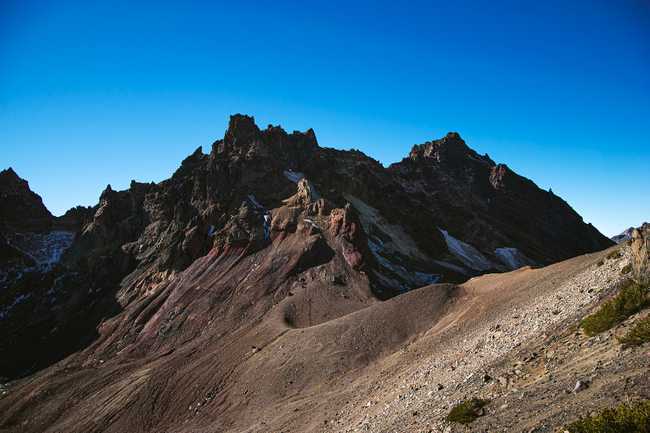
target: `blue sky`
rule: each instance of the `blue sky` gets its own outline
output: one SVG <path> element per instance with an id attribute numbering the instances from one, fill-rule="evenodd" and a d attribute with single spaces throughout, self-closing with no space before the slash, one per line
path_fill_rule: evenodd
<path id="1" fill-rule="evenodd" d="M 254 114 L 258 125 L 280 124 L 288 130 L 314 128 L 322 147 L 357 148 L 387 164 L 402 159 L 412 146 L 457 130 L 471 146 L 566 199 L 587 220 L 609 236 L 650 218 L 650 4 L 647 0 L 547 2 L 495 1 L 326 2 L 256 1 L 113 2 L 4 0 L 0 5 L 0 167 L 12 166 L 39 193 L 52 213 L 59 214 L 76 204 L 95 204 L 103 187 L 126 188 L 130 180 L 159 181 L 169 176 L 184 157 L 201 144 L 205 149 L 224 132 L 230 113 Z"/>

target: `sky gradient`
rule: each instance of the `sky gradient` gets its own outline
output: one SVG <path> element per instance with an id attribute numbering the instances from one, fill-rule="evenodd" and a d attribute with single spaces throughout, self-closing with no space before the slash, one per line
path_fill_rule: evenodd
<path id="1" fill-rule="evenodd" d="M 321 146 L 358 149 L 388 165 L 406 156 L 412 145 L 443 136 L 448 131 L 458 131 L 469 145 L 566 199 L 585 219 L 610 236 L 650 218 L 650 2 L 646 0 L 598 1 L 497 2 L 493 1 L 453 2 L 293 2 L 289 1 L 209 2 L 112 2 L 6 0 L 0 3 L 0 168 L 13 167 L 42 197 L 47 207 L 57 216 L 76 204 L 94 205 L 107 183 L 118 189 L 127 188 L 131 179 L 157 182 L 170 176 L 183 158 L 201 144 L 206 152 L 213 141 L 223 136 L 230 113 L 252 114 L 260 127 L 278 123 L 289 131 L 314 128 Z"/>

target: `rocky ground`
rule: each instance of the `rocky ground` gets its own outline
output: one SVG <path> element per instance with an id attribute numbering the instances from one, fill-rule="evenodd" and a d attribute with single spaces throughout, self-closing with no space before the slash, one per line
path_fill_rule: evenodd
<path id="1" fill-rule="evenodd" d="M 623 247 L 620 256 L 593 261 L 585 269 L 553 288 L 534 290 L 506 314 L 495 314 L 466 326 L 450 327 L 446 336 L 440 335 L 435 344 L 415 342 L 403 351 L 418 353 L 416 361 L 397 367 L 399 380 L 380 387 L 362 400 L 351 402 L 334 421 L 336 428 L 325 427 L 323 431 L 417 432 L 494 431 L 552 432 L 581 415 L 586 416 L 596 409 L 612 406 L 624 401 L 650 397 L 649 347 L 622 349 L 615 337 L 646 312 L 642 312 L 611 331 L 588 339 L 578 328 L 578 321 L 603 300 L 610 296 L 628 277 L 620 272 L 629 261 L 629 247 Z M 491 400 L 484 415 L 469 427 L 450 424 L 443 420 L 454 404 L 473 397 Z M 486 276 L 466 283 L 478 289 L 496 283 L 499 276 Z"/>

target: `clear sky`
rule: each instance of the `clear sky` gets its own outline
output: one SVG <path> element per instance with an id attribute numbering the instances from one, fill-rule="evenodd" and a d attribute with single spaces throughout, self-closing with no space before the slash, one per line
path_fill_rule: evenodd
<path id="1" fill-rule="evenodd" d="M 100 191 L 109 183 L 115 188 L 126 188 L 130 180 L 159 181 L 169 176 L 184 157 L 201 144 L 205 150 L 224 133 L 229 115 L 238 112 L 254 115 L 259 125 L 280 124 L 290 131 L 313 127 L 322 146 L 359 149 L 386 164 L 402 159 L 412 146 L 457 130 L 471 146 L 566 199 L 582 216 L 609 236 L 650 218 L 650 0 L 529 1 L 321 1 L 180 1 L 174 2 L 1 0 L 0 5 L 0 167 L 11 166 L 26 179 L 52 212 L 59 215 L 75 204 L 96 205 Z"/>

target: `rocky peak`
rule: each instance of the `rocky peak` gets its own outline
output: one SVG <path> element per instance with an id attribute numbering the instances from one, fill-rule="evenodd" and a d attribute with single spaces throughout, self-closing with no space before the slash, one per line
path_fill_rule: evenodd
<path id="1" fill-rule="evenodd" d="M 279 126 L 270 125 L 262 132 L 255 123 L 254 117 L 240 114 L 231 116 L 228 128 L 222 140 L 218 140 L 213 144 L 211 158 L 226 158 L 231 161 L 246 160 L 272 159 L 276 162 L 280 162 L 290 167 L 298 165 L 319 147 L 314 131 L 310 129 L 305 132 L 295 131 L 289 134 Z"/>
<path id="2" fill-rule="evenodd" d="M 23 180 L 22 180 L 13 169 L 14 168 L 10 167 L 1 171 L 0 172 L 0 179 L 5 180 L 5 178 L 14 180 L 15 181 L 20 181 L 27 182 Z"/>
<path id="3" fill-rule="evenodd" d="M 469 147 L 457 132 L 448 132 L 446 136 L 440 139 L 426 142 L 422 144 L 413 146 L 409 154 L 408 159 L 415 162 L 419 161 L 432 162 L 436 164 L 443 164 L 456 165 L 461 164 L 470 159 L 488 165 L 494 165 L 494 161 L 491 160 L 488 155 L 481 156 Z"/>
<path id="4" fill-rule="evenodd" d="M 115 195 L 115 192 L 110 184 L 107 184 L 106 188 L 104 189 L 100 195 L 100 201 L 110 200 L 111 197 Z"/>
<path id="5" fill-rule="evenodd" d="M 19 177 L 11 167 L 0 172 L 0 229 L 10 229 L 20 231 L 42 231 L 50 228 L 54 218 L 44 205 L 40 196 L 31 190 L 27 181 Z"/>
<path id="6" fill-rule="evenodd" d="M 218 141 L 213 144 L 213 154 L 230 154 L 245 155 L 257 144 L 261 141 L 260 131 L 255 122 L 254 117 L 240 114 L 230 116 L 229 124 L 223 139 Z"/>
<path id="7" fill-rule="evenodd" d="M 197 167 L 201 166 L 205 160 L 206 156 L 203 152 L 200 145 L 192 154 L 187 157 L 181 162 L 181 166 L 175 172 L 172 177 L 191 175 Z"/>
<path id="8" fill-rule="evenodd" d="M 228 129 L 226 131 L 224 140 L 229 144 L 235 145 L 238 143 L 249 143 L 259 137 L 260 131 L 256 124 L 253 116 L 239 114 L 235 114 L 230 117 Z"/>
<path id="9" fill-rule="evenodd" d="M 458 133 L 454 132 L 449 132 L 446 136 L 441 139 L 426 142 L 419 145 L 414 145 L 408 157 L 414 160 L 425 158 L 434 160 L 440 163 L 446 156 L 453 155 L 463 155 L 469 149 Z"/>

